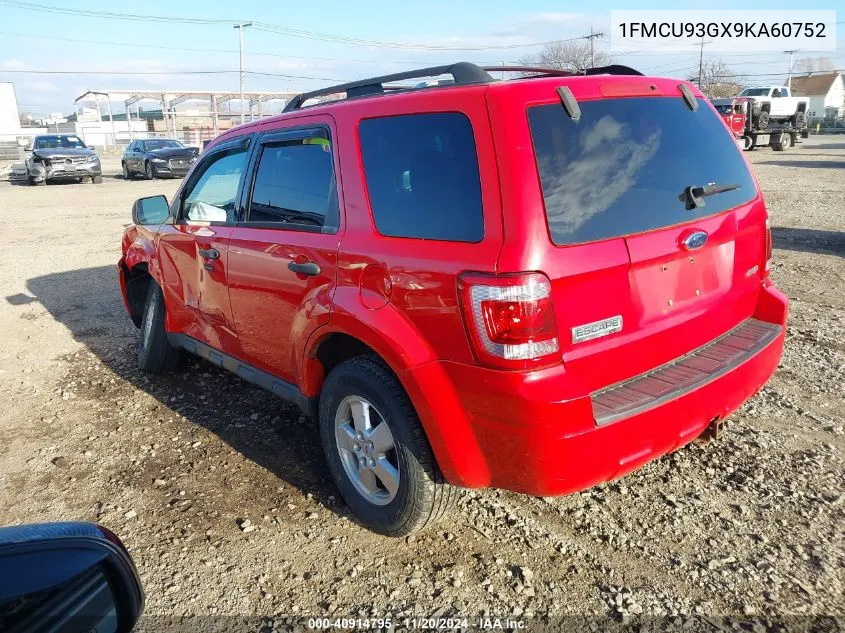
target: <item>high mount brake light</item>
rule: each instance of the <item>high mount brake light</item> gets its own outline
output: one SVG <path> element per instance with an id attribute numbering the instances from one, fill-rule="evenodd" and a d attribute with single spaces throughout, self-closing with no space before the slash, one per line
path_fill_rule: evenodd
<path id="1" fill-rule="evenodd" d="M 545 275 L 538 273 L 521 273 L 513 275 L 464 274 L 459 279 L 459 287 L 469 333 L 479 360 L 488 365 L 499 368 L 514 369 L 538 368 L 560 362 L 556 323 L 551 295 L 551 283 Z"/>

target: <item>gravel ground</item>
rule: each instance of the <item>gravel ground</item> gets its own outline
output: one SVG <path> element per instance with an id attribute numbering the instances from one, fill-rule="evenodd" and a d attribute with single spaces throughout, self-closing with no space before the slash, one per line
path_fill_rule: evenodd
<path id="1" fill-rule="evenodd" d="M 77 184 L 33 188 L 0 182 L 0 332 L 0 524 L 78 519 L 102 522 L 122 538 L 137 562 L 147 593 L 146 613 L 181 621 L 225 623 L 234 630 L 257 630 L 255 622 L 310 615 L 339 617 L 468 616 L 507 616 L 554 628 L 578 615 L 593 627 L 626 622 L 668 622 L 646 616 L 688 617 L 699 623 L 726 615 L 764 631 L 772 621 L 790 618 L 792 630 L 825 615 L 824 630 L 839 629 L 843 623 L 845 391 L 845 141 L 815 137 L 787 154 L 761 150 L 748 154 L 769 204 L 776 248 L 773 278 L 793 302 L 783 363 L 768 386 L 730 419 L 727 433 L 714 442 L 677 451 L 620 480 L 563 498 L 533 498 L 495 490 L 467 491 L 453 514 L 433 530 L 402 540 L 389 540 L 364 530 L 351 520 L 324 470 L 315 427 L 289 405 L 203 362 L 193 360 L 183 374 L 150 379 L 135 369 L 137 332 L 123 311 L 114 269 L 132 201 L 139 196 L 175 192 L 177 181 L 129 182 L 108 174 L 103 185 Z M 247 625 L 224 616 L 264 617 Z M 113 160 L 106 163 L 107 173 L 118 173 Z"/>

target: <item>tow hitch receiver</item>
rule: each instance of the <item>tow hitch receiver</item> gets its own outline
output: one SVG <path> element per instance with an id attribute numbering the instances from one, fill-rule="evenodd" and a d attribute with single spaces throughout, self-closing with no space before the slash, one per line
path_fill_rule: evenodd
<path id="1" fill-rule="evenodd" d="M 723 433 L 725 428 L 725 421 L 718 416 L 713 418 L 703 432 L 696 438 L 695 442 L 699 444 L 706 444 L 715 439 Z"/>

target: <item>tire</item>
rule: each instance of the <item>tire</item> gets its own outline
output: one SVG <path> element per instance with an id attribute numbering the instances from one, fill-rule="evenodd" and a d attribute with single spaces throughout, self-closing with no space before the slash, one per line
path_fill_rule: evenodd
<path id="1" fill-rule="evenodd" d="M 30 186 L 46 186 L 46 180 L 38 181 L 34 180 L 33 176 L 28 176 L 28 181 Z"/>
<path id="2" fill-rule="evenodd" d="M 92 179 L 92 184 L 101 184 L 103 181 L 102 175 L 98 175 L 100 176 L 93 176 Z"/>
<path id="3" fill-rule="evenodd" d="M 782 133 L 779 141 L 775 143 L 772 143 L 772 149 L 779 152 L 788 150 L 791 146 L 791 136 L 786 133 Z"/>
<path id="4" fill-rule="evenodd" d="M 747 135 L 743 137 L 743 151 L 751 151 L 755 146 L 755 142 L 752 136 Z"/>
<path id="5" fill-rule="evenodd" d="M 439 520 L 456 501 L 460 491 L 444 481 L 413 405 L 396 377 L 379 359 L 373 356 L 360 356 L 341 363 L 329 373 L 320 396 L 319 423 L 321 439 L 329 471 L 341 495 L 357 519 L 368 528 L 380 534 L 396 537 L 420 530 Z M 372 434 L 376 445 L 356 433 L 352 412 L 355 407 L 369 409 L 370 431 L 385 425 L 389 431 Z M 370 470 L 370 484 L 375 484 L 375 492 L 362 491 L 366 477 L 353 474 L 367 470 L 358 468 L 359 460 L 368 461 L 367 456 L 373 456 L 378 469 Z M 394 491 L 384 484 L 383 473 L 393 473 L 399 481 L 393 479 Z M 378 450 L 378 443 L 393 448 L 383 451 Z"/>
<path id="6" fill-rule="evenodd" d="M 130 180 L 134 177 L 133 176 L 125 162 L 122 162 L 122 167 L 123 179 L 126 180 Z"/>
<path id="7" fill-rule="evenodd" d="M 145 164 L 145 175 L 148 180 L 152 180 L 158 177 L 157 176 L 155 168 L 151 162 L 147 161 Z"/>
<path id="8" fill-rule="evenodd" d="M 758 118 L 758 127 L 760 130 L 764 130 L 768 128 L 770 117 L 769 112 L 764 110 L 759 113 Z"/>
<path id="9" fill-rule="evenodd" d="M 153 374 L 171 373 L 177 368 L 182 354 L 181 350 L 170 345 L 167 339 L 165 328 L 165 310 L 163 294 L 160 287 L 152 280 L 149 285 L 140 331 L 138 354 L 138 366 L 141 371 Z"/>

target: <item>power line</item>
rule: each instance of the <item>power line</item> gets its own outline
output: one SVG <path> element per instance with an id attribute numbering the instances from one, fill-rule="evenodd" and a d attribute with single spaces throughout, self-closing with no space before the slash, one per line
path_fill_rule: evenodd
<path id="1" fill-rule="evenodd" d="M 114 70 L 101 71 L 79 70 L 46 70 L 0 69 L 0 75 L 6 73 L 29 74 L 68 75 L 125 75 L 129 76 L 142 75 L 210 75 L 237 74 L 240 70 L 196 70 L 174 71 L 136 71 Z M 246 74 L 277 77 L 291 79 L 301 79 L 321 81 L 342 82 L 342 79 L 311 76 L 255 71 L 243 71 Z"/>
<path id="2" fill-rule="evenodd" d="M 736 77 L 759 77 L 782 76 L 787 75 L 786 71 L 777 73 L 736 73 L 717 75 L 721 78 Z M 823 71 L 815 71 L 810 74 L 829 73 L 836 73 L 845 72 L 845 68 L 837 68 Z M 805 75 L 801 75 L 796 78 L 798 78 Z"/>
<path id="3" fill-rule="evenodd" d="M 415 50 L 459 51 L 502 50 L 541 46 L 561 42 L 583 39 L 582 37 L 516 44 L 481 46 L 458 46 L 403 43 L 375 40 L 369 40 L 309 31 L 256 21 L 253 28 L 268 33 L 321 41 L 363 46 Z M 97 11 L 60 7 L 9 0 L 0 0 L 0 4 L 25 10 L 75 16 L 109 19 L 166 23 L 209 25 L 230 24 L 239 20 L 212 19 L 172 16 L 159 16 Z"/>
<path id="4" fill-rule="evenodd" d="M 1 0 L 1 4 L 25 10 L 58 14 L 111 19 L 117 19 L 137 21 L 201 24 L 228 24 L 233 20 L 181 17 L 170 17 L 120 13 L 51 6 L 32 3 L 20 2 L 13 0 Z"/>
<path id="5" fill-rule="evenodd" d="M 389 60 L 319 57 L 296 55 L 288 55 L 259 51 L 250 51 L 250 56 L 262 56 L 280 59 L 299 59 L 313 61 L 349 62 L 362 63 L 411 64 L 423 64 L 427 62 L 412 60 Z M 37 35 L 0 31 L 0 35 L 19 37 L 25 39 L 34 39 L 96 45 L 120 46 L 132 48 L 140 48 L 149 49 L 150 45 L 146 43 L 140 44 L 129 42 L 123 42 L 83 39 L 69 38 L 54 36 Z M 165 50 L 210 53 L 222 53 L 235 54 L 240 52 L 236 49 L 198 48 L 190 47 L 163 46 L 156 43 L 155 50 Z"/>
<path id="6" fill-rule="evenodd" d="M 255 22 L 256 30 L 273 34 L 304 38 L 320 41 L 353 45 L 408 50 L 455 51 L 511 50 L 515 49 L 548 45 L 558 43 L 585 39 L 584 36 L 538 42 L 501 45 L 477 46 L 459 46 L 388 42 L 376 40 L 370 40 L 317 33 L 284 27 L 261 22 Z"/>

